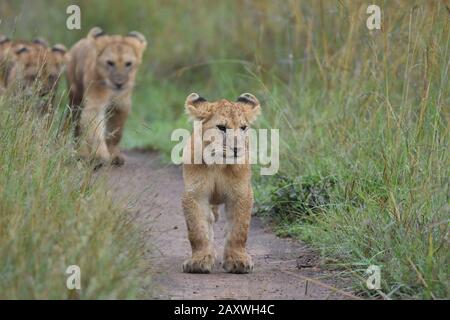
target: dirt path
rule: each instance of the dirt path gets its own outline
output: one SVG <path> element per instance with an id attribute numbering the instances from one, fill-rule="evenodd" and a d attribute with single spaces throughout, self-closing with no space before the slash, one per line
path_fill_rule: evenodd
<path id="1" fill-rule="evenodd" d="M 154 153 L 143 153 L 136 151 L 126 152 L 127 160 L 123 167 L 111 169 L 109 181 L 113 187 L 115 196 L 121 201 L 127 201 L 129 210 L 138 212 L 139 220 L 151 228 L 148 233 L 151 248 L 154 273 L 153 279 L 159 299 L 347 299 L 353 297 L 342 290 L 336 290 L 338 275 L 322 270 L 316 266 L 298 269 L 298 265 L 309 265 L 311 260 L 317 260 L 308 247 L 297 241 L 278 238 L 264 226 L 259 218 L 253 216 L 249 236 L 248 249 L 255 265 L 253 274 L 242 275 L 226 274 L 220 266 L 220 259 L 224 243 L 224 217 L 220 217 L 215 227 L 216 246 L 219 262 L 211 274 L 185 274 L 180 271 L 183 260 L 191 255 L 184 218 L 181 208 L 180 198 L 183 190 L 181 168 L 174 166 L 161 166 L 158 156 Z"/>

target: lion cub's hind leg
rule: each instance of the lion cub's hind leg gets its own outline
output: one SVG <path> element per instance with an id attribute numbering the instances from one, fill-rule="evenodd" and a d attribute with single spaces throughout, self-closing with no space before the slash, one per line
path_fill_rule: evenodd
<path id="1" fill-rule="evenodd" d="M 190 273 L 209 273 L 211 272 L 215 262 L 214 235 L 213 228 L 214 218 L 209 205 L 206 201 L 200 201 L 191 194 L 185 193 L 182 200 L 182 204 L 188 231 L 188 237 L 191 245 L 192 253 L 192 257 L 186 260 L 183 264 L 183 272 Z"/>

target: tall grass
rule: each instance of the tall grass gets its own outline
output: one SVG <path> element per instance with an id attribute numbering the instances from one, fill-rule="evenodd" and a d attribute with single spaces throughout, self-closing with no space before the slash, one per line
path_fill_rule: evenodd
<path id="1" fill-rule="evenodd" d="M 297 176 L 291 183 L 300 185 L 312 177 L 331 178 L 335 183 L 327 188 L 328 202 L 320 204 L 319 210 L 305 220 L 303 216 L 297 220 L 282 219 L 281 233 L 297 236 L 312 243 L 327 255 L 337 257 L 339 264 L 353 274 L 360 290 L 387 298 L 448 298 L 448 269 L 449 175 L 449 130 L 448 125 L 450 105 L 449 82 L 450 52 L 448 11 L 436 1 L 416 7 L 404 6 L 401 14 L 396 15 L 392 7 L 385 8 L 384 32 L 370 33 L 362 27 L 358 30 L 353 26 L 350 18 L 349 31 L 342 47 L 331 55 L 324 54 L 316 61 L 318 76 L 303 73 L 309 66 L 302 66 L 300 72 L 292 75 L 292 85 L 265 85 L 265 91 L 272 105 L 283 111 L 273 115 L 267 120 L 284 129 L 283 170 L 286 175 Z M 381 266 L 382 289 L 374 292 L 367 291 L 364 272 L 370 264 Z M 273 190 L 260 179 L 260 200 L 279 190 Z M 312 212 L 298 212 L 300 216 Z"/>
<path id="2" fill-rule="evenodd" d="M 328 256 L 332 256 L 354 276 L 356 288 L 370 295 L 392 298 L 448 298 L 449 135 L 448 126 L 450 105 L 449 86 L 449 10 L 443 1 L 374 1 L 382 8 L 382 30 L 369 31 L 366 27 L 368 2 L 362 1 L 176 1 L 107 1 L 78 1 L 82 11 L 82 31 L 65 31 L 65 9 L 72 1 L 4 1 L 1 5 L 3 33 L 20 36 L 40 35 L 70 45 L 96 24 L 111 33 L 138 30 L 146 34 L 149 44 L 134 95 L 133 111 L 129 120 L 123 143 L 125 147 L 152 147 L 168 154 L 172 146 L 169 140 L 173 129 L 188 126 L 183 110 L 183 101 L 190 92 L 196 91 L 208 98 L 234 98 L 243 92 L 253 92 L 263 102 L 263 114 L 259 127 L 279 128 L 282 140 L 280 175 L 291 177 L 290 184 L 299 184 L 293 190 L 311 192 L 310 183 L 334 182 L 321 189 L 327 201 L 317 203 L 318 208 L 308 205 L 307 219 L 298 211 L 299 219 L 281 218 L 279 232 L 307 240 Z M 276 199 L 280 178 L 255 176 L 257 203 L 264 205 L 267 198 Z M 364 271 L 371 263 L 381 266 L 382 290 L 367 291 Z M 307 201 L 309 195 L 301 194 L 297 201 Z M 305 208 L 301 203 L 283 208 Z"/>
<path id="3" fill-rule="evenodd" d="M 75 162 L 67 135 L 57 135 L 60 118 L 43 118 L 29 108 L 30 102 L 22 99 L 11 99 L 3 96 L 0 101 L 0 295 L 0 299 L 61 299 L 68 298 L 93 299 L 136 298 L 140 295 L 141 280 L 146 278 L 142 272 L 142 244 L 139 238 L 140 231 L 132 222 L 132 216 L 113 203 L 102 180 L 92 175 L 92 170 Z M 71 265 L 78 265 L 81 271 L 81 290 L 68 290 L 65 283 L 69 276 L 65 270 Z"/>

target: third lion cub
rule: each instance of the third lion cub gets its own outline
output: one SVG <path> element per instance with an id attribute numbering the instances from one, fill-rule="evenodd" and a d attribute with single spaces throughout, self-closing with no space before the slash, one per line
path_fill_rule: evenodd
<path id="1" fill-rule="evenodd" d="M 257 98 L 248 93 L 242 94 L 235 103 L 224 99 L 219 101 L 210 102 L 193 92 L 186 99 L 185 107 L 188 114 L 192 119 L 201 122 L 201 132 L 210 132 L 223 139 L 218 145 L 218 151 L 224 160 L 237 159 L 243 160 L 230 165 L 228 160 L 221 163 L 207 164 L 203 151 L 211 144 L 203 141 L 200 150 L 196 146 L 196 135 L 204 135 L 195 129 L 183 151 L 183 174 L 185 187 L 182 202 L 193 256 L 183 263 L 183 271 L 191 273 L 207 273 L 211 272 L 215 259 L 213 224 L 217 214 L 217 205 L 224 204 L 227 222 L 227 233 L 223 261 L 223 267 L 227 272 L 236 273 L 247 273 L 252 271 L 253 267 L 252 260 L 246 250 L 246 245 L 253 204 L 253 195 L 251 183 L 251 170 L 249 162 L 248 138 L 247 129 L 260 113 L 260 104 Z M 239 147 L 234 142 L 230 145 L 226 141 L 230 136 L 234 139 L 240 138 L 246 141 Z M 193 161 L 195 157 L 200 158 L 200 164 Z"/>

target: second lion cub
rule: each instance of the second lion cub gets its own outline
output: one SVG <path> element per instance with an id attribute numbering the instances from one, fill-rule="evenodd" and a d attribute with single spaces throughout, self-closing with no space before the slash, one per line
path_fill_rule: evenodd
<path id="1" fill-rule="evenodd" d="M 71 104 L 74 110 L 75 134 L 80 140 L 80 152 L 82 157 L 96 159 L 100 164 L 112 162 L 112 164 L 120 165 L 124 164 L 124 158 L 120 151 L 119 146 L 125 122 L 131 109 L 131 97 L 137 70 L 142 60 L 142 56 L 147 44 L 144 35 L 134 31 L 125 36 L 105 34 L 100 28 L 95 27 L 88 33 L 87 37 L 77 42 L 70 51 L 70 61 L 67 67 L 67 75 L 69 84 Z"/>
<path id="2" fill-rule="evenodd" d="M 223 268 L 229 273 L 247 273 L 252 271 L 253 267 L 252 259 L 246 250 L 246 245 L 253 204 L 253 195 L 251 183 L 251 170 L 249 162 L 248 137 L 248 128 L 260 113 L 260 104 L 256 97 L 248 93 L 242 94 L 235 103 L 224 99 L 219 101 L 210 102 L 193 92 L 187 98 L 185 106 L 187 113 L 192 119 L 201 122 L 201 131 L 195 129 L 183 151 L 183 174 L 185 189 L 182 199 L 182 204 L 188 231 L 188 235 L 192 250 L 192 257 L 183 262 L 183 271 L 190 273 L 207 273 L 211 272 L 215 259 L 213 224 L 217 217 L 217 205 L 224 204 L 227 222 L 227 232 L 223 260 Z M 206 131 L 224 139 L 217 144 L 219 157 L 224 160 L 213 163 L 206 161 L 204 151 L 212 144 L 204 141 Z M 240 139 L 245 142 L 238 147 L 238 143 L 226 143 L 231 139 Z M 200 149 L 197 142 L 200 134 Z M 194 158 L 201 159 L 196 164 Z"/>

